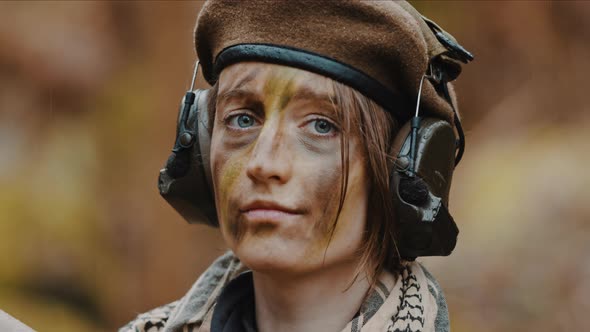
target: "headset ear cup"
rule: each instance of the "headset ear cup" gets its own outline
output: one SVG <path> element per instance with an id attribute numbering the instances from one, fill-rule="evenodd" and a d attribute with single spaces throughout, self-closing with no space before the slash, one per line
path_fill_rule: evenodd
<path id="1" fill-rule="evenodd" d="M 169 158 L 164 169 L 160 171 L 158 185 L 160 193 L 165 200 L 190 223 L 201 223 L 216 227 L 218 223 L 211 183 L 211 175 L 209 162 L 210 142 L 207 125 L 207 90 L 195 90 L 195 101 L 186 117 L 179 116 L 179 121 L 186 119 L 185 128 L 194 134 L 194 142 L 188 147 L 175 152 Z M 179 170 L 189 167 L 181 176 Z M 182 134 L 177 131 L 177 135 Z"/>
<path id="2" fill-rule="evenodd" d="M 416 138 L 414 168 L 410 169 L 408 160 L 410 153 L 411 140 L 410 135 L 411 130 L 409 122 L 402 128 L 396 137 L 393 144 L 393 153 L 397 156 L 391 172 L 390 184 L 391 196 L 394 201 L 395 213 L 394 219 L 398 223 L 397 232 L 397 242 L 401 257 L 405 259 L 412 260 L 419 256 L 442 256 L 449 255 L 455 247 L 458 230 L 454 221 L 446 209 L 454 164 L 455 138 L 453 130 L 448 122 L 432 118 L 423 118 Z"/>

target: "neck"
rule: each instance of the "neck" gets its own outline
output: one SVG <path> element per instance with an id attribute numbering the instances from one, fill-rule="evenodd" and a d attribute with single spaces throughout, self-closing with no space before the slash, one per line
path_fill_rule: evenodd
<path id="1" fill-rule="evenodd" d="M 342 330 L 354 316 L 359 309 L 369 289 L 369 283 L 365 275 L 359 275 L 352 285 L 356 269 L 356 264 L 351 264 L 308 274 L 295 276 L 289 276 L 258 272 L 253 272 L 255 299 L 255 309 L 258 328 L 259 332 L 282 331 L 288 332 L 305 331 L 316 331 L 337 332 Z"/>

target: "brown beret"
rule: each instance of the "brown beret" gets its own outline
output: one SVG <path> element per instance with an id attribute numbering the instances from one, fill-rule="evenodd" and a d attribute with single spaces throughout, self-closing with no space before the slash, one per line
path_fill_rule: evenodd
<path id="1" fill-rule="evenodd" d="M 334 0 L 312 1 L 235 1 L 213 0 L 205 3 L 198 18 L 195 33 L 196 50 L 206 79 L 212 86 L 223 68 L 240 61 L 260 61 L 296 67 L 327 76 L 352 87 L 375 101 L 393 114 L 400 121 L 407 121 L 413 114 L 421 78 L 428 71 L 430 63 L 436 63 L 443 71 L 447 80 L 454 80 L 461 71 L 460 62 L 469 62 L 471 56 L 449 35 L 432 22 L 424 18 L 406 1 L 344 1 Z M 451 106 L 429 80 L 425 80 L 421 101 L 421 112 L 453 122 L 453 111 Z"/>

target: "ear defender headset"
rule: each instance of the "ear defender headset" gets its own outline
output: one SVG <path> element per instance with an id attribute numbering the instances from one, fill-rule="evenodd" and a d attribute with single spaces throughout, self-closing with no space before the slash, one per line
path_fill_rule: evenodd
<path id="1" fill-rule="evenodd" d="M 448 256 L 455 247 L 459 230 L 448 210 L 448 200 L 453 171 L 463 155 L 465 140 L 461 124 L 447 86 L 451 76 L 438 58 L 430 60 L 428 71 L 420 81 L 414 117 L 403 126 L 393 141 L 392 150 L 397 157 L 390 171 L 390 192 L 395 208 L 395 217 L 398 224 L 396 241 L 400 255 L 403 259 L 412 260 L 420 256 Z M 191 86 L 181 102 L 178 117 L 176 137 L 171 154 L 159 175 L 158 186 L 160 193 L 170 205 L 190 223 L 200 223 L 215 227 L 219 226 L 216 212 L 210 168 L 210 132 L 208 126 L 207 98 L 208 90 L 193 89 L 199 65 L 198 60 L 195 65 Z M 242 44 L 228 48 L 218 55 L 215 64 L 219 72 L 228 65 L 245 60 L 258 60 L 306 69 L 330 77 L 338 76 L 341 81 L 360 82 L 360 87 L 375 88 L 373 80 L 358 73 L 349 73 L 349 67 L 341 68 L 341 64 L 328 61 L 323 57 L 293 49 L 276 48 L 271 45 L 253 44 Z M 449 122 L 436 118 L 419 116 L 420 100 L 424 79 L 430 80 L 438 92 L 442 94 L 453 110 L 455 131 Z M 445 35 L 435 24 L 425 19 L 440 43 L 449 51 L 447 55 L 466 64 L 474 57 L 459 44 Z"/>

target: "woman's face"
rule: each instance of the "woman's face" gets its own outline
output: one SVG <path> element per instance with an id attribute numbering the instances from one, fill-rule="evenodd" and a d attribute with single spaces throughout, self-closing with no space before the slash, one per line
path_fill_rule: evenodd
<path id="1" fill-rule="evenodd" d="M 328 78 L 305 71 L 284 66 L 252 62 L 235 64 L 223 70 L 220 77 L 211 145 L 211 164 L 216 204 L 223 237 L 231 249 L 247 266 L 256 271 L 298 273 L 307 273 L 357 261 L 365 229 L 368 183 L 361 148 L 356 137 L 349 137 L 349 177 L 348 188 L 342 210 L 338 216 L 342 177 L 341 144 L 342 129 L 330 98 L 333 92 Z"/>

